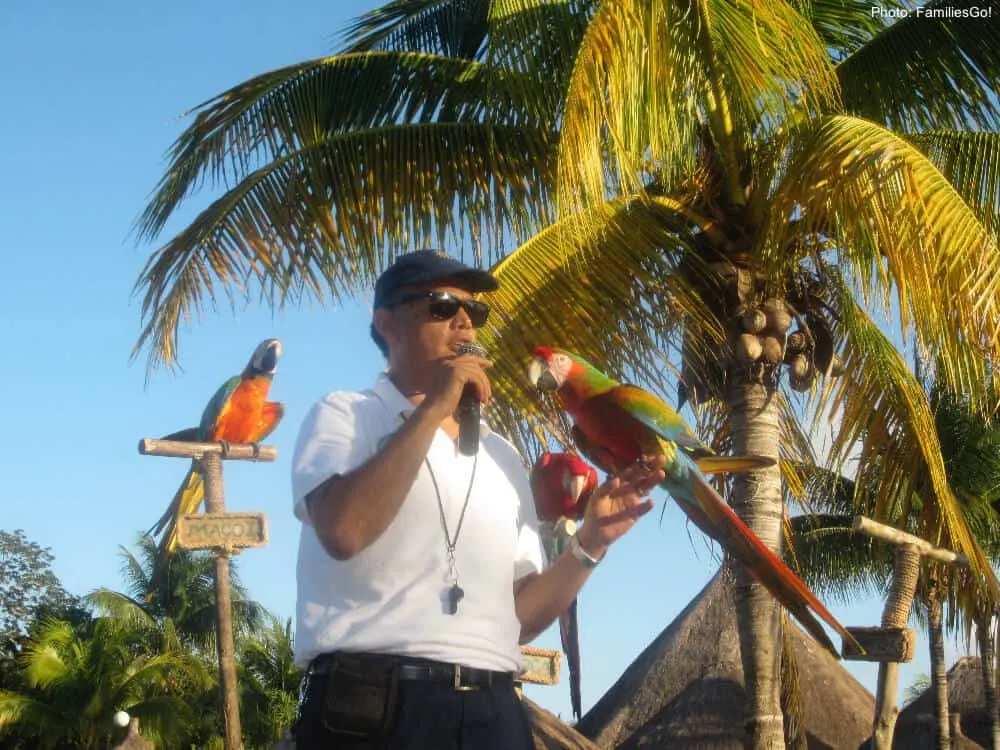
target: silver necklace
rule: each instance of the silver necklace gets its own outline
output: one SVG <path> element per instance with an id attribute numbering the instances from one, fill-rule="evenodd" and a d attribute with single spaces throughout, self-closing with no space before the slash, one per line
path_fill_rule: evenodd
<path id="1" fill-rule="evenodd" d="M 459 601 L 464 597 L 464 591 L 459 584 L 459 573 L 455 557 L 455 550 L 466 512 L 470 499 L 478 461 L 478 452 L 474 459 L 469 483 L 456 529 L 454 539 L 449 532 L 442 500 L 437 481 L 428 458 L 425 456 L 425 462 L 432 481 L 439 510 L 440 520 L 445 537 L 448 566 L 448 578 L 451 584 L 446 592 L 447 602 L 446 613 L 452 615 L 457 614 Z"/>

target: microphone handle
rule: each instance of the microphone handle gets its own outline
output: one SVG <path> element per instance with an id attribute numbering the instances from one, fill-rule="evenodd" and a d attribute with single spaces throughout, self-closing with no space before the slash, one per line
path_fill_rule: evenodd
<path id="1" fill-rule="evenodd" d="M 463 390 L 458 409 L 459 434 L 458 445 L 459 452 L 466 456 L 473 456 L 478 453 L 480 434 L 480 404 L 476 392 L 475 386 L 467 384 Z"/>

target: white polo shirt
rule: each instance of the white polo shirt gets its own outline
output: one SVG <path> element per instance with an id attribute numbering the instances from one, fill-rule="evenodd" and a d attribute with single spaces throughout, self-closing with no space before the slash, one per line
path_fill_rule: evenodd
<path id="1" fill-rule="evenodd" d="M 445 612 L 449 580 L 446 542 L 431 474 L 423 463 L 397 515 L 380 537 L 350 560 L 337 561 L 323 549 L 309 519 L 304 497 L 333 475 L 349 473 L 370 459 L 415 408 L 383 373 L 371 389 L 364 392 L 333 392 L 312 407 L 300 429 L 292 464 L 294 511 L 302 524 L 297 567 L 295 662 L 303 667 L 317 654 L 338 650 L 402 654 L 487 669 L 519 672 L 525 667 L 518 643 L 520 625 L 515 614 L 513 587 L 515 580 L 544 568 L 537 521 L 525 464 L 514 447 L 482 423 L 477 465 L 466 514 L 454 552 L 463 594 L 456 615 Z M 455 443 L 439 428 L 427 454 L 440 494 L 450 536 L 454 539 L 475 461 L 458 453 Z"/>

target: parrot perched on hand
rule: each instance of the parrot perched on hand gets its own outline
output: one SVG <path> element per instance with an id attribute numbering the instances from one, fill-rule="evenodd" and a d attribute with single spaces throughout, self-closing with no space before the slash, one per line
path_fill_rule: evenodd
<path id="1" fill-rule="evenodd" d="M 695 438 L 679 415 L 658 397 L 636 386 L 623 384 L 605 375 L 577 355 L 558 349 L 538 347 L 528 373 L 532 384 L 541 390 L 558 392 L 564 408 L 573 419 L 573 437 L 580 452 L 605 472 L 616 473 L 645 456 L 664 454 L 666 479 L 661 483 L 686 514 L 704 532 L 724 546 L 836 658 L 839 654 L 813 613 L 813 611 L 849 642 L 855 640 L 806 586 L 804 582 L 751 531 L 707 481 L 703 473 L 744 471 L 775 465 L 772 459 L 761 457 L 717 456 Z"/>
<path id="2" fill-rule="evenodd" d="M 203 411 L 200 426 L 171 434 L 165 439 L 182 439 L 200 442 L 257 443 L 272 433 L 285 413 L 282 403 L 266 401 L 281 352 L 281 342 L 277 339 L 266 339 L 258 345 L 242 373 L 227 380 L 215 393 Z M 161 561 L 165 562 L 177 547 L 176 520 L 184 515 L 196 512 L 204 497 L 204 481 L 196 461 L 192 461 L 192 465 L 166 511 L 150 531 L 155 535 L 162 534 L 159 547 Z"/>
<path id="3" fill-rule="evenodd" d="M 575 455 L 562 453 L 543 453 L 531 468 L 530 480 L 536 512 L 540 522 L 540 535 L 547 560 L 550 565 L 568 548 L 569 541 L 576 530 L 576 521 L 582 518 L 590 496 L 598 484 L 597 472 Z M 567 659 L 572 710 L 575 718 L 580 719 L 582 706 L 580 683 L 580 656 L 577 611 L 577 601 L 575 597 L 568 609 L 558 617 L 562 647 Z"/>

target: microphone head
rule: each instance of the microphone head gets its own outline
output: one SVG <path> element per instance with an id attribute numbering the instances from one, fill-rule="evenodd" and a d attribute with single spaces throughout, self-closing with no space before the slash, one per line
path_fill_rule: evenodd
<path id="1" fill-rule="evenodd" d="M 485 349 L 477 343 L 471 342 L 467 342 L 462 344 L 458 347 L 457 354 L 458 356 L 471 355 L 482 358 L 486 358 L 487 353 Z"/>

